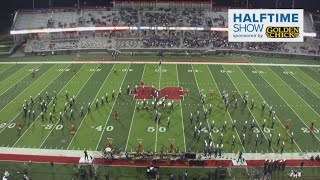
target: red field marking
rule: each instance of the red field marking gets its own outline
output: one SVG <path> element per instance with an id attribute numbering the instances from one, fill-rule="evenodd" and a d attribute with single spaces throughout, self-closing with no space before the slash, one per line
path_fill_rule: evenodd
<path id="1" fill-rule="evenodd" d="M 152 94 L 153 92 L 157 92 L 158 93 L 158 97 L 159 99 L 163 98 L 173 100 L 179 100 L 183 99 L 184 95 L 186 95 L 187 91 L 185 91 L 180 87 L 166 87 L 160 90 L 157 89 L 157 88 L 146 86 L 148 87 L 141 87 L 141 86 L 136 89 L 137 90 L 133 90 L 129 93 L 132 95 L 134 95 L 135 99 L 153 99 Z"/>
<path id="2" fill-rule="evenodd" d="M 11 161 L 24 162 L 28 161 L 44 163 L 49 163 L 51 162 L 65 164 L 69 164 L 78 163 L 80 157 L 76 157 L 54 156 L 34 155 L 13 154 L 0 154 L 0 161 Z M 149 165 L 156 166 L 161 166 L 184 167 L 190 167 L 191 165 L 187 162 L 179 162 L 161 161 L 152 162 L 148 160 L 144 160 L 128 161 L 123 159 L 121 160 L 115 160 L 99 158 L 95 158 L 94 163 L 99 165 L 122 166 L 151 166 Z M 232 166 L 232 160 L 204 160 L 204 167 L 228 167 Z M 250 167 L 260 167 L 264 165 L 264 160 L 246 160 L 247 165 Z M 302 159 L 296 160 L 292 159 L 290 160 L 286 160 L 286 166 L 293 166 L 295 167 L 300 166 Z M 304 160 L 304 166 L 311 167 L 320 167 L 320 162 L 308 160 Z"/>
<path id="3" fill-rule="evenodd" d="M 3 161 L 10 161 L 25 162 L 30 161 L 35 162 L 46 163 L 55 162 L 53 163 L 69 164 L 78 163 L 80 158 L 81 157 L 73 157 L 53 156 L 33 155 L 11 154 L 0 154 L 0 160 Z M 95 164 L 101 165 L 120 166 L 143 166 L 141 167 L 153 165 L 154 166 L 163 166 L 182 167 L 186 167 L 190 166 L 188 162 L 178 162 L 170 163 L 170 161 L 158 161 L 154 163 L 150 161 L 146 160 L 126 161 L 128 160 L 115 160 L 99 158 L 95 158 L 94 163 Z M 212 167 L 220 167 L 218 166 L 228 167 L 232 164 L 231 160 L 206 160 L 205 162 L 205 166 Z"/>
<path id="4" fill-rule="evenodd" d="M 15 154 L 0 154 L 0 160 L 3 161 L 23 161 L 23 162 L 31 160 L 31 161 L 36 162 L 48 162 L 63 163 L 67 164 L 72 163 L 79 161 L 79 157 L 73 157 L 55 156 L 51 156 L 33 155 Z"/>
<path id="5" fill-rule="evenodd" d="M 263 166 L 265 161 L 263 160 L 246 160 L 248 166 L 253 167 L 261 167 Z M 320 162 L 308 160 L 304 160 L 304 166 L 316 167 L 320 167 Z M 292 159 L 294 160 L 286 160 L 286 166 L 300 166 L 301 161 L 303 160 L 300 159 L 296 160 Z"/>

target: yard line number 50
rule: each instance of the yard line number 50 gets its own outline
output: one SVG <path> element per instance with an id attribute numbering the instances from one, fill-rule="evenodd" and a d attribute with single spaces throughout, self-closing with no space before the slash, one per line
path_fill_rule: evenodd
<path id="1" fill-rule="evenodd" d="M 151 126 L 152 127 L 148 127 L 147 130 L 149 132 L 155 132 L 156 128 Z M 159 132 L 166 132 L 166 127 L 159 127 Z"/>

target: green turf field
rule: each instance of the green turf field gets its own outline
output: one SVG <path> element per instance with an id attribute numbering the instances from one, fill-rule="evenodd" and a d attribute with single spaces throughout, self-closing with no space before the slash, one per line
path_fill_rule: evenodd
<path id="1" fill-rule="evenodd" d="M 319 151 L 320 147 L 320 75 L 317 67 L 237 65 L 176 64 L 164 64 L 160 67 L 156 64 L 9 64 L 1 64 L 0 69 L 0 141 L 0 146 L 9 147 L 43 148 L 52 149 L 79 149 L 100 150 L 108 145 L 108 138 L 112 138 L 114 147 L 119 148 L 123 151 L 135 151 L 138 144 L 138 139 L 143 139 L 143 150 L 159 151 L 162 147 L 168 150 L 172 138 L 175 140 L 175 146 L 184 151 L 190 148 L 195 151 L 202 151 L 205 140 L 212 134 L 214 144 L 219 144 L 222 124 L 226 121 L 227 125 L 227 131 L 223 133 L 224 152 L 280 152 L 280 145 L 277 145 L 277 136 L 281 133 L 280 142 L 285 142 L 285 152 Z M 146 87 L 153 86 L 160 90 L 166 87 L 181 87 L 185 90 L 189 90 L 189 95 L 180 100 L 174 100 L 174 110 L 170 112 L 160 109 L 162 116 L 159 124 L 154 121 L 155 110 L 152 105 L 150 110 L 136 110 L 135 105 L 143 101 L 135 99 L 133 95 L 127 94 L 127 85 L 131 90 L 143 80 Z M 200 111 L 201 133 L 199 143 L 193 136 L 195 126 L 200 127 L 195 119 L 190 123 L 190 113 L 195 114 Z M 35 118 L 24 117 L 23 108 L 24 100 L 30 101 L 30 95 L 36 103 L 27 107 L 35 112 Z M 65 98 L 67 90 L 70 97 L 76 96 L 73 108 L 75 116 L 72 120 L 69 106 L 64 113 L 65 103 L 70 101 Z M 40 113 L 39 100 L 38 93 L 49 104 L 43 122 Z M 49 122 L 49 114 L 53 109 L 51 98 L 57 92 L 56 112 L 53 116 L 53 122 Z M 271 130 L 271 120 L 269 116 L 269 108 L 271 104 L 276 112 L 275 128 Z M 230 106 L 226 112 L 221 95 L 223 91 L 228 92 L 230 99 Z M 240 140 L 243 135 L 242 126 L 248 120 L 245 143 L 241 145 Z M 246 90 L 250 96 L 248 106 L 243 106 L 242 95 Z M 213 113 L 204 120 L 203 109 L 209 109 L 210 103 L 213 108 Z M 236 91 L 239 107 L 235 108 L 231 95 L 231 91 Z M 199 93 L 202 89 L 207 98 L 204 104 L 201 103 Z M 102 107 L 101 100 L 105 98 L 107 92 L 109 97 L 109 102 Z M 250 131 L 250 124 L 254 118 L 256 122 L 256 128 Z M 308 130 L 312 122 L 316 125 L 313 134 Z M 216 129 L 210 133 L 209 127 L 214 120 Z M 272 133 L 272 148 L 268 147 L 268 139 Z M 120 114 L 120 120 L 115 120 L 114 115 L 115 110 Z M 261 107 L 263 100 L 267 103 L 266 109 L 262 112 Z M 289 118 L 290 130 L 286 131 L 284 127 Z M 231 125 L 233 120 L 237 120 L 236 128 L 232 130 Z M 72 124 L 77 128 L 76 134 L 71 134 Z M 82 105 L 86 114 L 81 118 L 80 111 Z M 59 122 L 59 112 L 63 112 L 63 122 Z M 232 136 L 236 136 L 236 144 L 231 146 Z M 255 143 L 256 134 L 260 134 L 257 147 Z M 91 103 L 91 113 L 87 114 L 88 103 Z M 169 115 L 171 120 L 170 127 L 167 127 L 167 119 Z M 266 129 L 261 129 L 264 119 L 266 119 Z M 292 131 L 294 135 L 294 142 L 292 145 L 290 137 Z M 36 70 L 36 76 L 32 79 L 31 70 Z M 251 99 L 255 100 L 255 106 L 251 110 Z M 17 129 L 19 122 L 23 124 L 22 130 Z M 208 98 L 212 90 L 215 94 L 213 98 Z M 117 96 L 121 87 L 123 95 Z M 46 92 L 51 99 L 47 101 Z M 111 96 L 114 89 L 115 99 Z M 95 108 L 97 99 L 99 107 Z M 167 99 L 165 103 L 172 101 Z"/>

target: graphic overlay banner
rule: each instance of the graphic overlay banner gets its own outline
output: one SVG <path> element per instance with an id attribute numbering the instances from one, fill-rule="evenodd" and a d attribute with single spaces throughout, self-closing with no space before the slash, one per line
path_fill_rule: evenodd
<path id="1" fill-rule="evenodd" d="M 304 28 L 303 9 L 228 9 L 228 38 L 229 42 L 303 42 L 303 32 Z"/>

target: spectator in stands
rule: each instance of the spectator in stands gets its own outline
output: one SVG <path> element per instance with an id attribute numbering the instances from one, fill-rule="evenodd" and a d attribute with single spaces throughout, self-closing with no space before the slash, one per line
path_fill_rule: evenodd
<path id="1" fill-rule="evenodd" d="M 282 171 L 284 171 L 286 166 L 286 159 L 284 159 L 282 165 Z"/>
<path id="2" fill-rule="evenodd" d="M 174 176 L 172 174 L 169 179 L 170 180 L 175 180 Z"/>
<path id="3" fill-rule="evenodd" d="M 32 178 L 29 178 L 27 174 L 24 174 L 23 179 L 24 180 L 30 180 Z"/>
<path id="4" fill-rule="evenodd" d="M 52 162 L 50 162 L 51 172 L 54 173 L 55 171 L 55 164 Z"/>
<path id="5" fill-rule="evenodd" d="M 304 164 L 304 160 L 302 160 L 300 164 L 300 169 L 302 172 Z"/>
<path id="6" fill-rule="evenodd" d="M 242 152 L 239 153 L 237 164 L 238 162 L 239 164 L 239 160 L 242 164 Z"/>
<path id="7" fill-rule="evenodd" d="M 89 168 L 89 177 L 92 178 L 93 177 L 93 173 L 91 165 Z"/>
<path id="8" fill-rule="evenodd" d="M 85 161 L 89 161 L 89 159 L 88 154 L 86 148 L 84 151 Z"/>
<path id="9" fill-rule="evenodd" d="M 105 180 L 109 180 L 109 174 L 105 174 L 105 176 L 104 174 Z"/>
<path id="10" fill-rule="evenodd" d="M 1 178 L 4 180 L 8 180 L 10 177 L 10 175 L 8 171 L 6 170 L 5 169 L 4 176 Z"/>

